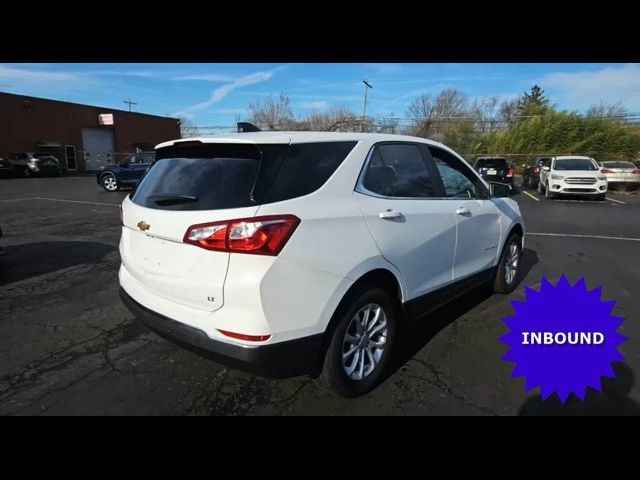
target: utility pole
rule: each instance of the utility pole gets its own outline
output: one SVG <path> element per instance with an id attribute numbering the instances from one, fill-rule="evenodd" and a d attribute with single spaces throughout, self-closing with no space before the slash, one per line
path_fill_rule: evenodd
<path id="1" fill-rule="evenodd" d="M 131 106 L 133 105 L 137 105 L 137 103 L 132 101 L 129 99 L 130 100 L 125 100 L 122 102 L 128 104 L 128 111 L 130 112 L 132 111 Z"/>
<path id="2" fill-rule="evenodd" d="M 362 116 L 361 131 L 363 131 L 365 121 L 366 117 L 367 97 L 368 90 L 374 88 L 365 80 L 363 80 L 364 86 L 365 84 L 364 95 L 363 114 Z"/>

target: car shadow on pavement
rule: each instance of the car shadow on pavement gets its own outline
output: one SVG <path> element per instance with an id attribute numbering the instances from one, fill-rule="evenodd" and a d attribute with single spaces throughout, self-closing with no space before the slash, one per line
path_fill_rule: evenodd
<path id="1" fill-rule="evenodd" d="M 115 246 L 94 242 L 82 242 L 78 241 L 60 242 L 38 242 L 4 247 L 8 254 L 0 259 L 0 286 L 81 264 L 99 263 L 104 256 L 116 250 Z"/>
<path id="2" fill-rule="evenodd" d="M 453 301 L 437 309 L 418 320 L 402 326 L 399 330 L 395 348 L 387 371 L 383 377 L 383 381 L 392 375 L 409 361 L 439 333 L 462 316 L 486 300 L 494 294 L 490 285 L 486 285 L 474 289 Z M 521 261 L 521 268 L 519 274 L 519 284 L 525 279 L 531 269 L 539 260 L 536 252 L 525 247 Z"/>
<path id="3" fill-rule="evenodd" d="M 521 407 L 518 414 L 522 416 L 610 416 L 614 415 L 623 416 L 640 416 L 640 404 L 628 396 L 633 386 L 635 378 L 633 372 L 629 366 L 622 362 L 612 364 L 615 374 L 615 378 L 602 378 L 602 393 L 588 388 L 584 402 L 572 393 L 563 406 L 559 398 L 555 393 L 544 401 L 539 394 L 529 398 Z"/>

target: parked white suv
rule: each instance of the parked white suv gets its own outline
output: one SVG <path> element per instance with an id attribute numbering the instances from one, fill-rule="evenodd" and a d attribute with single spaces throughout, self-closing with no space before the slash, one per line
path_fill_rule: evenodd
<path id="1" fill-rule="evenodd" d="M 538 193 L 544 193 L 546 198 L 551 198 L 561 195 L 587 195 L 603 201 L 606 195 L 608 185 L 606 176 L 602 173 L 600 167 L 593 158 L 580 156 L 557 156 L 543 160 L 538 187 Z"/>
<path id="2" fill-rule="evenodd" d="M 507 198 L 492 198 L 489 187 L 466 162 L 448 147 L 425 139 L 393 135 L 346 133 L 260 132 L 166 142 L 156 147 L 156 160 L 137 188 L 122 204 L 121 266 L 119 276 L 123 302 L 149 328 L 181 345 L 229 365 L 273 377 L 312 374 L 344 397 L 363 394 L 375 385 L 388 362 L 400 323 L 419 316 L 485 282 L 491 282 L 497 292 L 510 292 L 516 287 L 525 227 L 516 202 Z"/>

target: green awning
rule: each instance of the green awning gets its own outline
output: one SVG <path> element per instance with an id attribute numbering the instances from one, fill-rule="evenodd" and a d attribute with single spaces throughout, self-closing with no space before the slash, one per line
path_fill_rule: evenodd
<path id="1" fill-rule="evenodd" d="M 45 148 L 60 148 L 61 146 L 61 144 L 57 142 L 51 141 L 43 141 L 39 143 L 38 142 L 38 147 Z"/>

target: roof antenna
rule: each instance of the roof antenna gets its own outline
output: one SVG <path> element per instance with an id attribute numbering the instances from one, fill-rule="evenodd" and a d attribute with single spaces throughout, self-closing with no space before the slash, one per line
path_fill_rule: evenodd
<path id="1" fill-rule="evenodd" d="M 260 132 L 262 130 L 261 129 L 251 123 L 247 122 L 237 122 L 237 129 L 238 133 L 256 132 Z"/>

